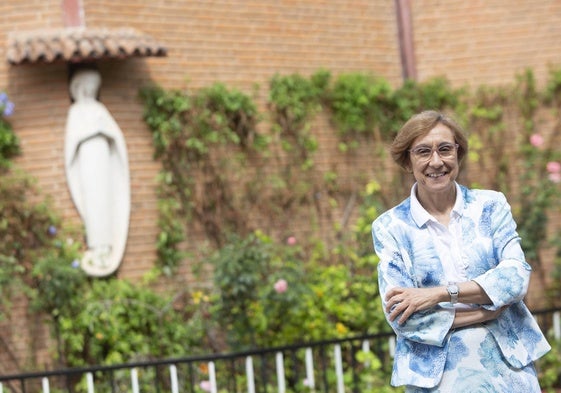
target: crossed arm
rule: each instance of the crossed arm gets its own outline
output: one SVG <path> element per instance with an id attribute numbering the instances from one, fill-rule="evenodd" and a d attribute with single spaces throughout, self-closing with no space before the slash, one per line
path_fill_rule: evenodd
<path id="1" fill-rule="evenodd" d="M 419 311 L 427 310 L 442 302 L 446 302 L 451 299 L 445 286 L 428 288 L 414 288 L 394 287 L 387 292 L 385 297 L 387 314 L 390 321 L 397 320 L 399 324 L 404 324 L 413 313 Z M 489 310 L 482 308 L 461 309 L 461 308 L 456 310 L 452 328 L 462 327 L 495 319 L 501 313 L 504 308 L 496 310 Z M 485 291 L 474 281 L 468 281 L 459 284 L 459 302 L 470 304 L 492 304 L 491 300 Z"/>

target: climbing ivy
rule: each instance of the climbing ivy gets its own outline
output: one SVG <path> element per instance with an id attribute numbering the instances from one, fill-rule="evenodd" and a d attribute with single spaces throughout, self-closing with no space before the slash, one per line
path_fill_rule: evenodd
<path id="1" fill-rule="evenodd" d="M 296 151 L 295 158 L 302 163 L 302 169 L 308 169 L 314 164 L 311 155 L 317 148 L 317 141 L 310 129 L 313 116 L 318 113 L 321 108 L 321 102 L 330 79 L 330 72 L 321 69 L 309 78 L 298 74 L 286 75 L 275 74 L 270 81 L 269 90 L 269 105 L 272 115 L 272 124 L 273 130 L 281 134 L 281 144 L 283 149 L 288 152 Z"/>
<path id="2" fill-rule="evenodd" d="M 266 147 L 268 141 L 256 131 L 258 116 L 256 106 L 250 97 L 235 89 L 227 89 L 223 84 L 217 83 L 208 88 L 202 89 L 193 94 L 178 90 L 166 91 L 158 87 L 142 88 L 140 95 L 146 107 L 144 118 L 152 132 L 155 150 L 155 157 L 161 160 L 163 168 L 160 178 L 159 224 L 161 231 L 157 239 L 158 261 L 166 273 L 170 274 L 184 256 L 177 247 L 185 238 L 184 220 L 195 219 L 203 226 L 208 237 L 218 245 L 223 244 L 223 230 L 244 230 L 243 216 L 231 205 L 233 198 L 229 184 L 224 177 L 224 167 L 232 168 L 237 164 L 230 153 L 226 159 L 220 152 L 231 152 L 232 146 L 242 154 L 250 150 L 257 151 Z M 204 179 L 201 185 L 194 182 L 198 178 Z"/>
<path id="3" fill-rule="evenodd" d="M 382 119 L 385 115 L 385 110 L 391 98 L 392 89 L 387 80 L 367 74 L 361 73 L 351 73 L 347 74 L 342 74 L 335 80 L 331 89 L 329 99 L 330 107 L 333 112 L 333 119 L 342 136 L 349 134 L 356 135 L 363 133 L 371 133 L 373 129 L 381 123 Z"/>

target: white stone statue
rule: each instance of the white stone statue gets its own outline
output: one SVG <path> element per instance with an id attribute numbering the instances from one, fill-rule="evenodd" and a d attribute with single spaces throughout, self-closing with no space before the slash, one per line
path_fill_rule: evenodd
<path id="1" fill-rule="evenodd" d="M 81 262 L 82 269 L 89 275 L 100 277 L 109 275 L 116 271 L 120 264 L 124 253 L 128 234 L 130 211 L 130 182 L 127 150 L 123 135 L 118 125 L 104 105 L 96 99 L 101 83 L 101 77 L 98 71 L 90 69 L 76 71 L 70 82 L 70 92 L 74 101 L 69 110 L 66 126 L 65 147 L 65 167 L 68 184 L 72 198 L 85 226 L 87 249 Z"/>

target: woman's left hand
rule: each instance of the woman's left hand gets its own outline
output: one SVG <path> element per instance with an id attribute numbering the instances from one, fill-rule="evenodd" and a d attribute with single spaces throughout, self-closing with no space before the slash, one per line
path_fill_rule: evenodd
<path id="1" fill-rule="evenodd" d="M 439 303 L 447 293 L 445 287 L 417 288 L 394 287 L 387 292 L 385 298 L 386 302 L 386 310 L 389 320 L 394 321 L 399 315 L 398 324 L 404 324 L 409 317 L 415 312 L 429 309 Z"/>

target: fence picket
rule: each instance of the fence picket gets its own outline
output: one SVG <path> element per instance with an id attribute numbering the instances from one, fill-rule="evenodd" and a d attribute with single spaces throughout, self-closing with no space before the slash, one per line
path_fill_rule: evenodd
<path id="1" fill-rule="evenodd" d="M 284 361 L 282 352 L 277 352 L 275 357 L 276 361 L 276 369 L 278 385 L 278 392 L 281 393 L 285 393 L 286 391 L 285 382 L 284 365 Z"/>
<path id="2" fill-rule="evenodd" d="M 87 389 L 88 393 L 94 393 L 94 382 L 93 375 L 91 372 L 87 372 L 86 375 Z"/>
<path id="3" fill-rule="evenodd" d="M 334 350 L 334 355 L 335 367 L 337 382 L 337 393 L 344 393 L 344 383 L 343 374 L 342 361 L 341 348 L 340 344 L 336 344 Z"/>
<path id="4" fill-rule="evenodd" d="M 368 340 L 363 340 L 362 343 L 362 351 L 365 353 L 370 353 L 370 344 Z M 364 363 L 365 368 L 368 369 L 370 368 L 371 363 L 368 359 L 368 357 L 367 357 Z M 367 381 L 367 389 L 369 392 L 372 388 L 370 380 L 368 383 Z"/>
<path id="5" fill-rule="evenodd" d="M 315 388 L 315 380 L 314 373 L 313 358 L 313 354 L 312 349 L 308 347 L 305 352 L 306 374 L 306 381 L 307 387 L 314 391 Z"/>
<path id="6" fill-rule="evenodd" d="M 394 358 L 395 354 L 396 339 L 395 336 L 392 335 L 389 339 L 389 354 L 391 358 Z"/>
<path id="7" fill-rule="evenodd" d="M 179 393 L 178 383 L 177 372 L 177 368 L 176 366 L 172 364 L 169 368 L 170 372 L 170 377 L 171 387 L 172 393 Z"/>
<path id="8" fill-rule="evenodd" d="M 208 368 L 210 383 L 211 393 L 217 393 L 217 384 L 216 380 L 215 363 L 211 360 L 208 364 Z"/>
<path id="9" fill-rule="evenodd" d="M 246 359 L 246 369 L 247 383 L 248 393 L 255 393 L 255 383 L 254 376 L 253 359 L 251 356 L 247 356 Z"/>
<path id="10" fill-rule="evenodd" d="M 131 381 L 132 389 L 133 393 L 139 393 L 138 373 L 138 371 L 136 367 L 131 369 Z"/>

